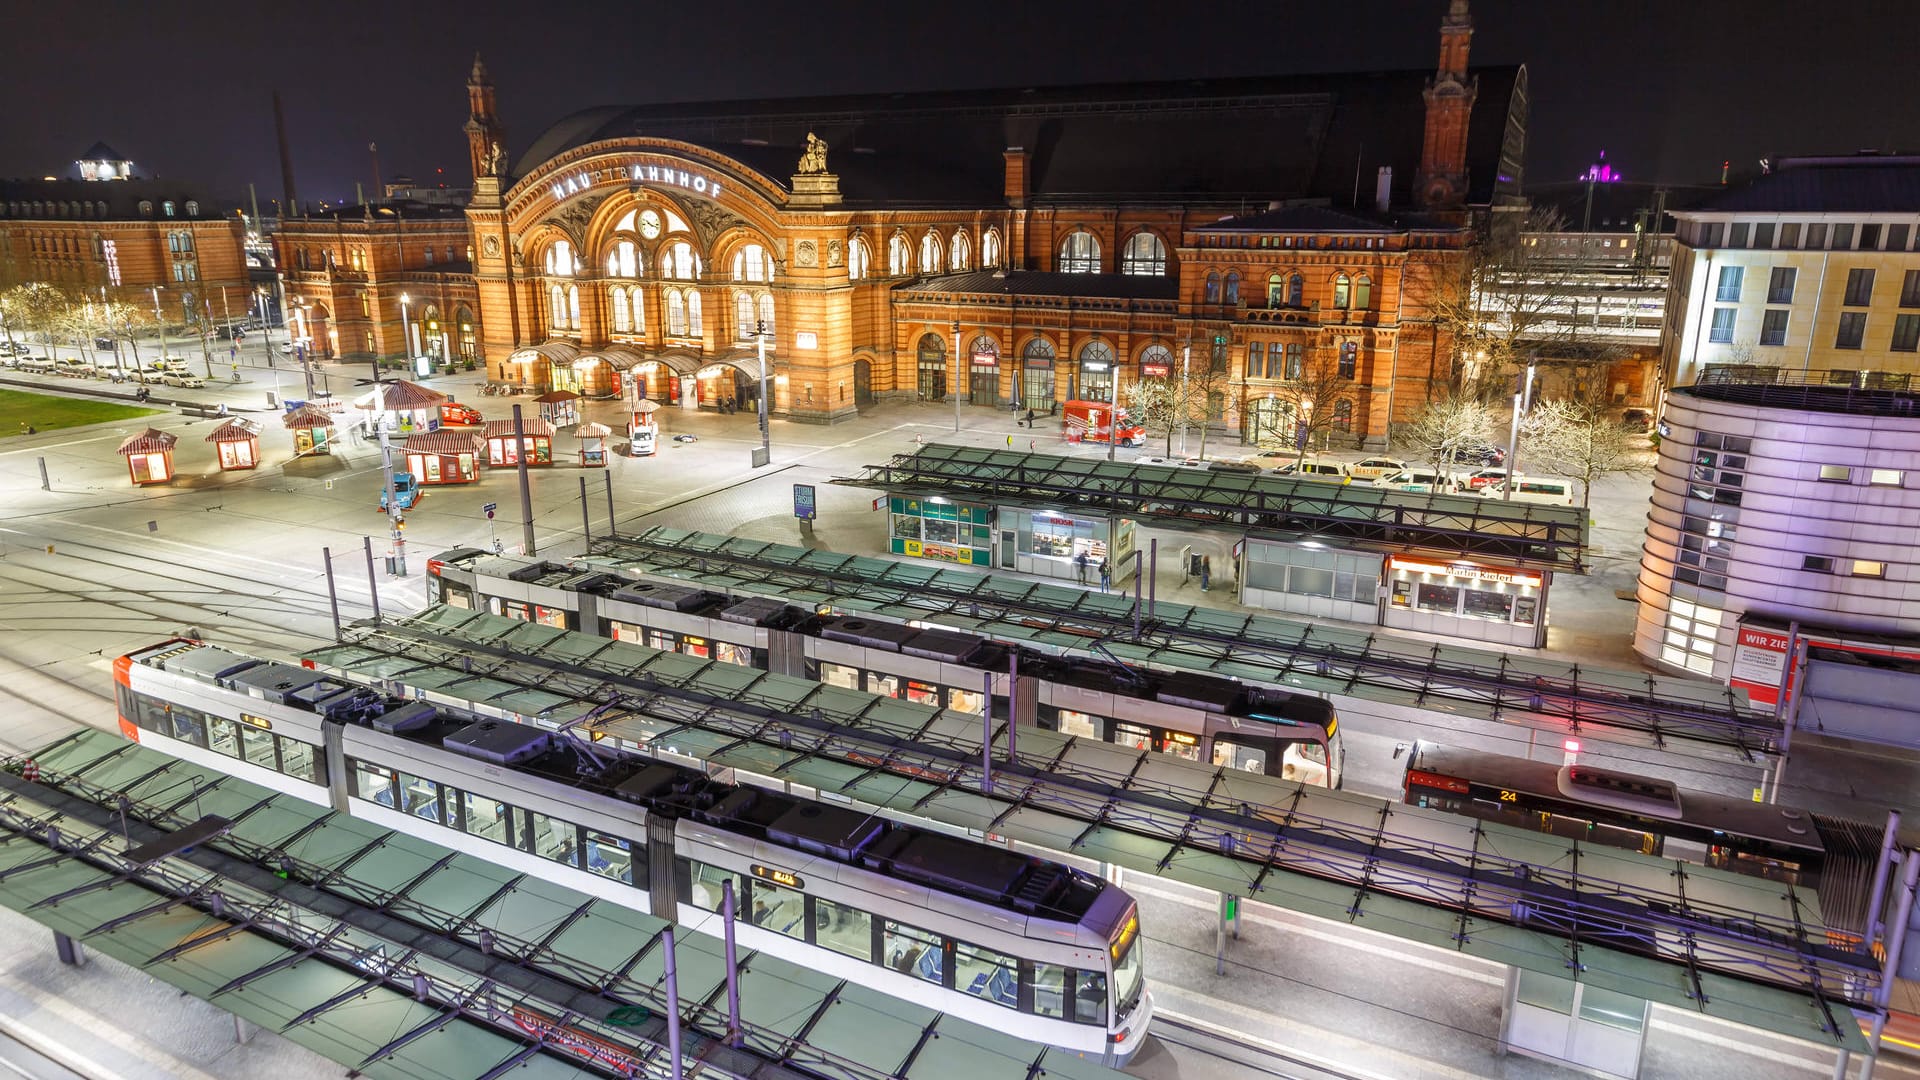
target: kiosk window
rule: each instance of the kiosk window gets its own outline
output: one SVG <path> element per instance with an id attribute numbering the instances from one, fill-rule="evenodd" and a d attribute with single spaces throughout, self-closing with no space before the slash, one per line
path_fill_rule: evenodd
<path id="1" fill-rule="evenodd" d="M 1509 621 L 1511 617 L 1515 596 L 1509 593 L 1469 589 L 1465 591 L 1464 613 L 1471 616 Z"/>
<path id="2" fill-rule="evenodd" d="M 894 536 L 910 539 L 919 539 L 922 535 L 921 523 L 922 519 L 915 515 L 903 514 L 892 514 L 892 532 Z"/>
<path id="3" fill-rule="evenodd" d="M 959 541 L 959 527 L 956 521 L 942 519 L 923 519 L 924 539 L 927 543 L 954 544 Z"/>
<path id="4" fill-rule="evenodd" d="M 1417 589 L 1417 608 L 1422 610 L 1452 613 L 1458 611 L 1460 590 L 1456 587 L 1424 583 L 1420 583 Z"/>

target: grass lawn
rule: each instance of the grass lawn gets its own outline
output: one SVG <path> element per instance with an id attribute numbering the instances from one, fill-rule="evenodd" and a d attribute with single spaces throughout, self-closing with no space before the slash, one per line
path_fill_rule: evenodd
<path id="1" fill-rule="evenodd" d="M 0 437 L 22 434 L 28 424 L 40 431 L 81 426 L 161 414 L 162 410 L 137 407 L 108 402 L 49 395 L 9 389 L 0 389 Z"/>

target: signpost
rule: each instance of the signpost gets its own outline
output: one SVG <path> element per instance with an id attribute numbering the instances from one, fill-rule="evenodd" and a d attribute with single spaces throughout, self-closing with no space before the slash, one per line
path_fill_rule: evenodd
<path id="1" fill-rule="evenodd" d="M 795 483 L 793 487 L 794 516 L 802 522 L 810 524 L 816 518 L 816 489 L 814 485 Z"/>
<path id="2" fill-rule="evenodd" d="M 497 509 L 497 503 L 490 502 L 483 505 L 482 510 L 489 523 L 489 529 L 490 545 L 495 554 L 499 554 L 502 550 L 502 546 L 494 532 L 493 522 Z"/>

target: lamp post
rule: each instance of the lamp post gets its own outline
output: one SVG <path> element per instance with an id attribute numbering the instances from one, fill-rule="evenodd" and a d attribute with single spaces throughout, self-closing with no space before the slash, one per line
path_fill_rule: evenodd
<path id="1" fill-rule="evenodd" d="M 755 333 L 759 364 L 758 420 L 762 443 L 761 452 L 762 465 L 770 461 L 770 433 L 768 393 L 769 389 L 769 371 L 767 355 L 767 339 L 769 334 L 764 321 L 757 321 Z"/>
<path id="2" fill-rule="evenodd" d="M 406 370 L 409 375 L 413 374 L 413 354 L 410 329 L 409 312 L 410 298 L 408 294 L 403 292 L 400 297 L 403 333 L 402 350 L 406 365 Z"/>
<path id="3" fill-rule="evenodd" d="M 962 385 L 963 371 L 961 364 L 961 345 L 960 341 L 961 325 L 957 319 L 951 323 L 951 332 L 953 337 L 954 375 L 955 433 L 960 433 L 962 426 L 961 400 L 960 391 Z"/>
<path id="4" fill-rule="evenodd" d="M 160 353 L 159 362 L 164 363 L 167 357 L 167 347 L 164 328 L 164 321 L 161 310 L 158 285 L 151 287 L 151 292 L 153 299 L 157 330 L 160 340 Z"/>
<path id="5" fill-rule="evenodd" d="M 1191 344 L 1189 339 L 1182 343 L 1182 364 L 1180 388 L 1176 404 L 1179 411 L 1179 434 L 1180 452 L 1183 458 L 1186 452 L 1187 422 L 1189 409 L 1188 396 L 1188 377 L 1190 364 Z"/>
<path id="6" fill-rule="evenodd" d="M 1519 438 L 1521 418 L 1530 405 L 1534 385 L 1537 357 L 1530 357 L 1522 386 L 1514 395 L 1514 407 L 1510 430 L 1510 450 L 1507 465 L 1507 476 L 1503 488 L 1503 501 L 1511 501 L 1512 495 L 1519 478 Z"/>

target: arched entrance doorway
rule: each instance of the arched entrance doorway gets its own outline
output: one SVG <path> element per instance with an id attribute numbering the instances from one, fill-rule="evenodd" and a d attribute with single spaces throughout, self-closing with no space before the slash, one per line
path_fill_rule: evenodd
<path id="1" fill-rule="evenodd" d="M 924 401 L 943 401 L 947 392 L 945 343 L 939 335 L 930 333 L 922 336 L 917 347 L 918 397 Z"/>
<path id="2" fill-rule="evenodd" d="M 973 340 L 969 352 L 971 363 L 969 387 L 969 401 L 972 405 L 993 407 L 998 405 L 999 368 L 999 349 L 993 339 L 985 335 L 980 335 Z"/>
<path id="3" fill-rule="evenodd" d="M 337 351 L 329 309 L 322 303 L 298 309 L 301 341 L 310 357 L 330 359 L 337 355 Z"/>
<path id="4" fill-rule="evenodd" d="M 872 388 L 872 372 L 870 360 L 857 358 L 854 362 L 853 382 L 854 386 L 854 401 L 857 409 L 873 405 L 875 400 Z"/>
<path id="5" fill-rule="evenodd" d="M 1022 403 L 1028 409 L 1051 413 L 1055 405 L 1055 352 L 1050 343 L 1042 338 L 1035 338 L 1027 343 L 1022 353 L 1023 362 Z"/>
<path id="6" fill-rule="evenodd" d="M 757 371 L 751 375 L 742 368 L 731 363 L 715 363 L 702 368 L 695 374 L 699 407 L 726 411 L 757 411 L 760 387 Z"/>
<path id="7" fill-rule="evenodd" d="M 1079 352 L 1078 393 L 1080 400 L 1102 402 L 1114 401 L 1115 377 L 1114 369 L 1115 354 L 1111 346 L 1104 341 L 1096 339 L 1086 343 Z"/>

